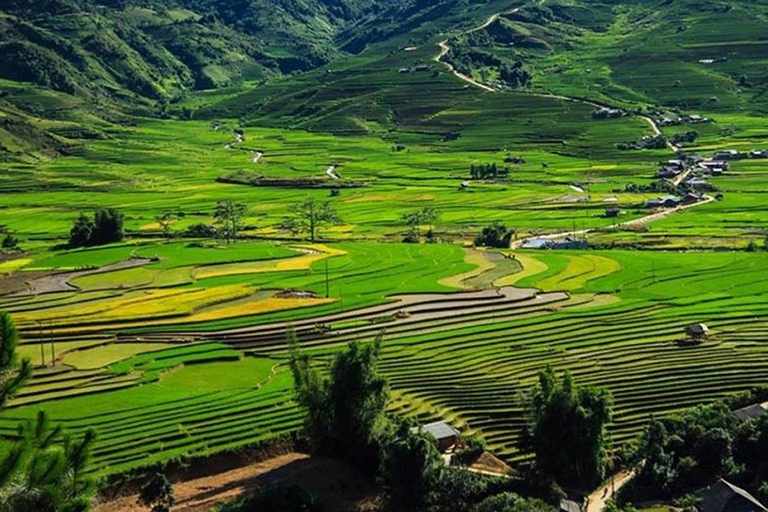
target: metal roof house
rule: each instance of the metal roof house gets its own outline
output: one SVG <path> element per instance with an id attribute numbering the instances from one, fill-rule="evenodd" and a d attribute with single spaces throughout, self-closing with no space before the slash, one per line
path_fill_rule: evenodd
<path id="1" fill-rule="evenodd" d="M 716 483 L 703 489 L 698 490 L 694 494 L 703 500 L 697 507 L 701 512 L 768 512 L 768 509 L 755 498 L 746 491 L 722 479 Z"/>
<path id="2" fill-rule="evenodd" d="M 532 238 L 526 241 L 522 246 L 523 249 L 548 249 L 551 245 L 551 240 L 547 238 L 538 237 L 536 238 Z"/>
<path id="3" fill-rule="evenodd" d="M 459 432 L 444 421 L 439 421 L 424 425 L 420 427 L 415 427 L 410 430 L 413 432 L 417 432 L 420 430 L 429 434 L 437 440 L 440 451 L 445 452 L 457 444 L 459 437 Z"/>
<path id="4" fill-rule="evenodd" d="M 759 417 L 767 413 L 768 413 L 768 403 L 764 404 L 753 404 L 733 411 L 733 413 L 738 419 L 742 421 L 746 421 L 752 418 Z"/>

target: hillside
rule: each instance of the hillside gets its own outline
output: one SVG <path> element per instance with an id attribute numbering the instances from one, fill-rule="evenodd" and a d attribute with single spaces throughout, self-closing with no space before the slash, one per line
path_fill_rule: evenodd
<path id="1" fill-rule="evenodd" d="M 590 99 L 625 108 L 651 112 L 686 112 L 762 114 L 768 106 L 765 93 L 768 86 L 768 39 L 768 2 L 706 2 L 645 0 L 629 3 L 595 0 L 576 3 L 563 0 L 548 0 L 541 2 L 493 2 L 475 10 L 469 25 L 460 16 L 461 4 L 439 9 L 441 16 L 422 25 L 406 39 L 398 38 L 396 29 L 390 34 L 400 45 L 375 46 L 354 59 L 346 59 L 324 70 L 273 83 L 226 100 L 206 110 L 209 116 L 242 116 L 254 125 L 291 126 L 338 133 L 383 132 L 395 125 L 401 127 L 412 102 L 419 113 L 416 123 L 433 118 L 435 112 L 463 103 L 456 90 L 462 83 L 437 77 L 447 69 L 433 60 L 441 52 L 438 43 L 444 41 L 449 50 L 442 60 L 461 72 L 494 89 L 551 94 Z M 427 64 L 429 73 L 400 73 Z M 388 32 L 387 24 L 382 24 L 368 36 Z"/>
<path id="2" fill-rule="evenodd" d="M 768 83 L 768 38 L 768 2 L 725 2 L 714 0 L 702 2 L 645 0 L 640 2 L 620 3 L 598 0 L 575 3 L 561 0 L 549 0 L 545 2 L 530 3 L 517 11 L 504 13 L 482 30 L 454 37 L 449 42 L 453 49 L 448 59 L 464 72 L 498 86 L 519 86 L 517 82 L 501 75 L 499 71 L 514 65 L 522 66 L 531 76 L 527 86 L 534 89 L 597 99 L 615 104 L 634 105 L 656 105 L 670 108 L 697 109 L 718 112 L 735 111 L 764 112 L 767 107 L 765 94 Z"/>

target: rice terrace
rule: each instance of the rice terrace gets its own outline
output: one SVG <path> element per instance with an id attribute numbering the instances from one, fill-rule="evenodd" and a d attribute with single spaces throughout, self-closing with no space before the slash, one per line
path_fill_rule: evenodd
<path id="1" fill-rule="evenodd" d="M 524 497 L 574 500 L 587 511 L 649 501 L 688 510 L 685 499 L 720 478 L 737 483 L 766 503 L 768 484 L 768 431 L 748 436 L 733 416 L 726 462 L 711 470 L 694 456 L 680 456 L 670 485 L 652 497 L 647 473 L 656 461 L 645 448 L 659 420 L 669 432 L 693 411 L 750 406 L 765 414 L 768 398 L 768 122 L 768 2 L 731 0 L 610 2 L 606 0 L 504 0 L 474 1 L 367 0 L 294 2 L 194 0 L 53 0 L 40 5 L 14 0 L 0 6 L 0 310 L 4 312 L 0 425 L 3 450 L 12 454 L 44 409 L 47 421 L 73 439 L 88 439 L 87 478 L 93 483 L 81 508 L 13 508 L 0 478 L 0 510 L 82 510 L 125 493 L 128 507 L 96 510 L 145 510 L 133 497 L 148 474 L 158 472 L 179 475 L 284 444 L 313 456 L 281 454 L 295 479 L 303 463 L 317 475 L 337 453 L 317 451 L 298 367 L 328 380 L 347 351 L 375 346 L 378 376 L 386 382 L 385 415 L 415 429 L 441 421 L 460 434 L 455 458 L 474 443 L 502 470 L 473 465 Z M 585 390 L 605 390 L 610 402 L 596 478 L 549 475 L 531 438 L 531 392 L 549 372 Z M 386 447 L 375 478 L 364 480 L 369 510 L 523 510 L 477 505 L 406 504 L 387 478 Z M 210 510 L 228 495 L 154 510 Z M 605 484 L 613 473 L 634 481 L 623 496 Z M 8 467 L 8 482 L 25 478 L 27 454 Z M 21 360 L 29 360 L 31 375 L 12 382 Z M 764 414 L 747 425 L 768 425 Z M 759 462 L 738 458 L 751 450 Z"/>

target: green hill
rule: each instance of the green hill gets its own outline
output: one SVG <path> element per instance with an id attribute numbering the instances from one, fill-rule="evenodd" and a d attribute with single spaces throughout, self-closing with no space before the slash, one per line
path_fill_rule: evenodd
<path id="1" fill-rule="evenodd" d="M 344 134 L 381 133 L 431 123 L 427 131 L 446 134 L 457 127 L 435 123 L 436 113 L 464 103 L 466 85 L 451 77 L 443 64 L 434 61 L 444 40 L 450 48 L 442 60 L 490 87 L 587 98 L 627 108 L 659 112 L 674 110 L 690 112 L 762 114 L 765 110 L 768 81 L 768 2 L 645 0 L 630 3 L 601 0 L 488 1 L 366 0 L 233 0 L 112 0 L 98 3 L 88 0 L 10 1 L 0 4 L 0 110 L 6 114 L 0 132 L 0 151 L 7 155 L 62 153 L 69 144 L 35 119 L 79 124 L 80 130 L 67 129 L 65 138 L 125 124 L 134 116 L 222 117 L 241 118 L 246 124 L 289 127 Z"/>

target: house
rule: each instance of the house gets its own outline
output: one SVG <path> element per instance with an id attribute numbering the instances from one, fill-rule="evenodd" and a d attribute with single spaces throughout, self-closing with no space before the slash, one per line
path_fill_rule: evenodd
<path id="1" fill-rule="evenodd" d="M 701 499 L 701 503 L 697 507 L 700 512 L 768 512 L 768 509 L 755 498 L 746 491 L 720 478 L 718 482 L 708 487 L 695 491 L 694 494 Z"/>
<path id="2" fill-rule="evenodd" d="M 411 428 L 411 432 L 417 432 L 420 430 L 434 437 L 437 441 L 439 450 L 444 453 L 448 451 L 458 443 L 459 439 L 459 432 L 444 421 L 439 421 L 431 423 L 418 427 Z"/>
<path id="3" fill-rule="evenodd" d="M 667 167 L 658 171 L 657 172 L 657 177 L 662 178 L 670 179 L 675 177 L 679 175 L 681 171 L 675 167 Z"/>
<path id="4" fill-rule="evenodd" d="M 689 192 L 684 196 L 682 200 L 682 204 L 693 204 L 698 202 L 702 200 L 703 196 L 699 194 L 691 192 Z"/>
<path id="5" fill-rule="evenodd" d="M 749 419 L 761 416 L 768 413 L 768 402 L 762 404 L 753 404 L 733 411 L 734 415 L 741 421 L 745 421 Z"/>
<path id="6" fill-rule="evenodd" d="M 690 339 L 699 341 L 708 338 L 709 334 L 709 329 L 704 323 L 700 323 L 690 325 L 685 328 L 685 333 Z"/>
<path id="7" fill-rule="evenodd" d="M 397 71 L 402 74 L 409 73 L 411 72 L 411 69 L 407 67 L 405 68 L 401 68 Z"/>
<path id="8" fill-rule="evenodd" d="M 743 155 L 737 150 L 727 150 L 725 151 L 720 151 L 715 154 L 714 158 L 718 160 L 736 160 L 742 158 Z"/>
<path id="9" fill-rule="evenodd" d="M 704 178 L 695 177 L 690 179 L 686 183 L 692 187 L 696 189 L 709 189 L 709 184 Z"/>
<path id="10" fill-rule="evenodd" d="M 685 161 L 678 159 L 672 159 L 667 162 L 667 168 L 673 168 L 678 170 L 681 171 L 685 169 Z"/>
<path id="11" fill-rule="evenodd" d="M 677 197 L 672 195 L 668 195 L 655 199 L 650 200 L 646 202 L 646 208 L 674 208 L 680 205 L 681 199 Z"/>
<path id="12" fill-rule="evenodd" d="M 758 159 L 763 159 L 768 158 L 768 150 L 754 150 L 749 153 L 749 157 L 751 158 Z"/>
<path id="13" fill-rule="evenodd" d="M 729 169 L 729 165 L 727 161 L 713 160 L 699 163 L 699 167 L 704 170 L 704 172 L 713 176 L 717 176 L 722 175 L 725 171 Z"/>
<path id="14" fill-rule="evenodd" d="M 430 66 L 426 64 L 420 64 L 415 67 L 415 71 L 420 72 L 428 71 L 430 70 Z"/>
<path id="15" fill-rule="evenodd" d="M 522 246 L 523 249 L 546 249 L 550 248 L 552 242 L 549 238 L 537 237 L 536 238 L 532 238 L 526 241 Z"/>
<path id="16" fill-rule="evenodd" d="M 614 206 L 609 206 L 605 208 L 605 212 L 604 216 L 607 218 L 612 218 L 619 217 L 621 213 L 619 206 L 613 205 Z"/>
<path id="17" fill-rule="evenodd" d="M 588 242 L 585 240 L 580 240 L 574 237 L 569 236 L 563 239 L 551 240 L 550 248 L 557 250 L 583 250 L 589 248 Z"/>
<path id="18" fill-rule="evenodd" d="M 651 199 L 646 202 L 645 207 L 648 208 L 660 208 L 664 206 L 662 200 L 660 199 Z"/>

